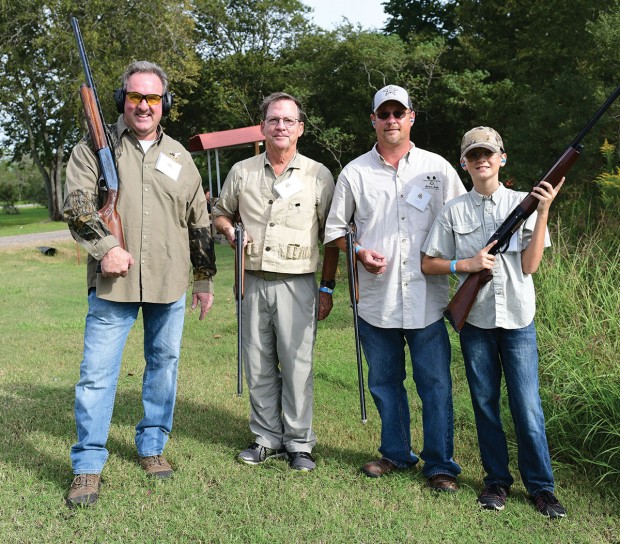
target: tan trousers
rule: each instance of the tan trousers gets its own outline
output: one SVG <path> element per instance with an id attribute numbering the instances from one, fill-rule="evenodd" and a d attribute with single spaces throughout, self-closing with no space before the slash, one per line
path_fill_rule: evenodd
<path id="1" fill-rule="evenodd" d="M 317 296 L 318 292 L 314 274 L 301 274 L 287 279 L 270 281 L 246 273 L 243 306 L 243 354 L 245 374 L 250 398 L 250 429 L 256 436 L 256 442 L 268 448 L 279 448 L 283 445 L 289 451 L 311 451 L 316 442 L 316 437 L 312 429 L 313 405 L 313 350 L 316 334 Z"/>

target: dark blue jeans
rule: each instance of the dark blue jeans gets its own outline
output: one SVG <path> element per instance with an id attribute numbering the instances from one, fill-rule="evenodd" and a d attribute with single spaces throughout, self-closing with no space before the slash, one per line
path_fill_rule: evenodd
<path id="1" fill-rule="evenodd" d="M 545 429 L 545 421 L 539 394 L 538 367 L 538 353 L 535 327 L 533 322 L 525 328 L 511 330 L 499 328 L 483 329 L 467 324 L 461 330 L 460 339 L 475 417 L 481 458 L 487 475 L 484 479 L 485 486 L 495 483 L 510 486 L 514 481 L 509 469 L 509 457 L 506 439 L 500 416 L 500 398 L 502 372 L 505 377 L 510 409 L 515 428 L 518 450 L 518 467 L 524 484 L 528 492 L 533 495 L 543 490 L 554 491 L 554 482 Z"/>
<path id="2" fill-rule="evenodd" d="M 401 468 L 418 463 L 418 458 L 411 449 L 410 416 L 407 392 L 404 384 L 406 376 L 405 351 L 405 342 L 408 344 L 413 368 L 413 376 L 418 395 L 421 399 L 424 443 L 420 456 L 424 461 L 423 472 L 427 478 L 437 474 L 457 475 L 462 471 L 453 458 L 453 420 L 452 387 L 450 371 L 450 344 L 443 318 L 423 329 L 393 329 L 374 327 L 360 318 L 360 337 L 369 368 L 368 385 L 381 419 L 381 445 L 379 450 L 383 457 L 391 461 Z"/>

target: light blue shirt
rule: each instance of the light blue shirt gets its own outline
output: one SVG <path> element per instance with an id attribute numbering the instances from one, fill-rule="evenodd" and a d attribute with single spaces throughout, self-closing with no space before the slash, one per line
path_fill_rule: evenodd
<path id="1" fill-rule="evenodd" d="M 460 259 L 471 258 L 481 250 L 509 214 L 529 193 L 512 191 L 501 184 L 491 196 L 483 196 L 473 190 L 448 203 L 437 217 L 421 251 L 430 256 L 446 259 Z M 506 252 L 496 254 L 492 280 L 482 287 L 467 319 L 468 324 L 487 329 L 499 327 L 507 329 L 521 328 L 531 324 L 535 314 L 535 294 L 532 276 L 522 271 L 521 253 L 529 244 L 538 214 L 534 212 L 514 234 Z M 544 247 L 551 245 L 548 232 L 546 230 Z M 469 274 L 459 273 L 460 285 Z"/>

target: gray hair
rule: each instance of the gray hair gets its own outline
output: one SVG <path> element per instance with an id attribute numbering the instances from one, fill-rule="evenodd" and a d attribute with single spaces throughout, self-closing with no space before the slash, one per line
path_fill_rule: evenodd
<path id="1" fill-rule="evenodd" d="M 303 120 L 304 113 L 301 102 L 296 98 L 289 94 L 282 92 L 275 92 L 264 98 L 262 102 L 260 107 L 263 118 L 266 118 L 268 109 L 271 104 L 278 101 L 283 100 L 290 100 L 294 102 L 298 109 L 298 119 Z"/>
<path id="2" fill-rule="evenodd" d="M 164 70 L 157 64 L 147 61 L 135 61 L 127 66 L 121 78 L 122 88 L 126 89 L 128 79 L 135 73 L 151 73 L 157 76 L 161 80 L 163 88 L 162 94 L 165 94 L 168 90 L 168 77 Z"/>

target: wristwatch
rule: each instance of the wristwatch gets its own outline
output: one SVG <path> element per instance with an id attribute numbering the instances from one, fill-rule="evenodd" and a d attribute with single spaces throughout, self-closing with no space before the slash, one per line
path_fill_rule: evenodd
<path id="1" fill-rule="evenodd" d="M 335 287 L 336 281 L 334 280 L 321 280 L 320 283 L 319 291 L 325 293 L 326 293 L 331 296 Z"/>

